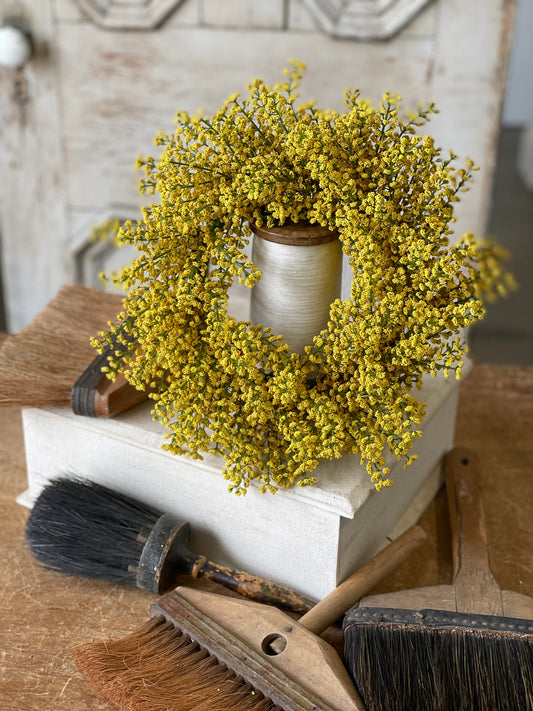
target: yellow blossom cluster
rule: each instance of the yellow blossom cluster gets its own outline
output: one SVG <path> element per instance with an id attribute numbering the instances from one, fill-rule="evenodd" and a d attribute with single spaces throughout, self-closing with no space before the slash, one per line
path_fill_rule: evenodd
<path id="1" fill-rule="evenodd" d="M 120 325 L 94 339 L 98 348 L 117 342 L 109 364 L 109 377 L 121 371 L 137 388 L 155 387 L 153 416 L 166 426 L 167 450 L 201 459 L 203 452 L 222 455 L 230 490 L 244 494 L 251 480 L 256 480 L 263 491 L 314 483 L 313 472 L 321 458 L 337 458 L 346 452 L 359 455 L 377 489 L 392 483 L 384 460 L 388 451 L 409 465 L 425 407 L 412 395 L 424 373 L 454 372 L 459 378 L 465 346 L 459 333 L 484 313 L 482 295 L 505 289 L 507 279 L 499 250 L 468 235 L 456 243 L 449 241 L 455 205 L 476 167 L 454 168 L 455 155 L 443 156 L 431 137 L 417 132 L 435 110 L 433 104 L 404 120 L 399 114 L 400 98 L 386 94 L 377 109 L 348 90 L 345 113 L 319 110 L 313 103 L 297 104 L 296 90 L 304 67 L 294 62 L 284 84 L 268 87 L 260 80 L 252 81 L 246 99 L 233 94 L 213 116 L 177 114 L 175 133 L 156 137 L 162 156 L 138 159 L 143 172 L 142 191 L 160 196 L 157 203 L 144 208 L 142 220 L 121 226 L 120 241 L 135 244 L 139 256 L 116 278 L 126 291 Z M 328 326 L 310 342 L 303 355 L 293 353 L 282 337 L 261 326 L 236 320 L 228 315 L 228 289 L 235 278 L 252 288 L 261 275 L 246 253 L 251 225 L 297 222 L 303 219 L 337 230 L 353 273 L 349 299 L 332 303 Z"/>

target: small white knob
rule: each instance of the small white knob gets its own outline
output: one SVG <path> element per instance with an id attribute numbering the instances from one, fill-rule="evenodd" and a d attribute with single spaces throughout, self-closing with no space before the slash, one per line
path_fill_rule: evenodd
<path id="1" fill-rule="evenodd" d="M 0 66 L 16 69 L 22 67 L 29 59 L 32 53 L 32 44 L 30 36 L 20 28 L 10 24 L 0 26 Z"/>

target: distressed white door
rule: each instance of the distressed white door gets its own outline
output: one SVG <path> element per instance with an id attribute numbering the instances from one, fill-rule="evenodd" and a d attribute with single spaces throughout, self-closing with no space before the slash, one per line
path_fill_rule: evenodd
<path id="1" fill-rule="evenodd" d="M 8 328 L 15 332 L 28 323 L 65 282 L 76 281 L 97 285 L 99 271 L 116 265 L 126 257 L 89 241 L 92 226 L 109 217 L 136 217 L 141 203 L 134 166 L 138 153 L 153 153 L 152 138 L 161 129 L 171 131 L 176 110 L 216 109 L 227 95 L 243 88 L 255 75 L 277 83 L 290 57 L 305 61 L 309 67 L 301 89 L 302 98 L 315 98 L 320 106 L 341 109 L 343 92 L 348 87 L 359 88 L 363 95 L 375 101 L 387 90 L 401 94 L 408 109 L 434 98 L 442 112 L 430 123 L 430 130 L 442 147 L 473 158 L 482 168 L 461 206 L 457 231 L 484 232 L 505 77 L 514 3 L 501 0 L 363 0 L 38 0 L 0 0 L 0 22 L 22 17 L 33 38 L 33 56 L 19 69 L 0 68 L 0 221 L 2 276 Z"/>

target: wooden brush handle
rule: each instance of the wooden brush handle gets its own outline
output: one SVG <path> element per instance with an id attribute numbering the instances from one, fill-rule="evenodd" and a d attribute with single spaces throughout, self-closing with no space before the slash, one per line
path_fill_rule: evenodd
<path id="1" fill-rule="evenodd" d="M 71 390 L 71 406 L 75 414 L 90 417 L 113 417 L 146 400 L 150 390 L 140 391 L 133 387 L 122 374 L 118 374 L 114 382 L 108 379 L 101 369 L 107 365 L 110 349 L 106 349 L 103 353 L 96 357 L 78 379 Z"/>
<path id="2" fill-rule="evenodd" d="M 447 454 L 444 461 L 447 494 L 451 528 L 454 571 L 453 578 L 458 612 L 497 615 L 503 615 L 501 591 L 490 570 L 487 532 L 481 498 L 480 475 L 481 469 L 479 459 L 475 451 L 462 447 L 457 447 Z"/>
<path id="3" fill-rule="evenodd" d="M 315 601 L 297 593 L 286 587 L 269 580 L 241 571 L 219 565 L 200 556 L 191 574 L 195 577 L 207 579 L 220 584 L 250 599 L 263 603 L 273 604 L 279 607 L 299 613 L 305 613 L 315 605 Z"/>
<path id="4" fill-rule="evenodd" d="M 236 592 L 245 597 L 264 603 L 269 603 L 301 614 L 308 611 L 315 603 L 310 599 L 296 593 L 288 588 L 253 574 L 226 567 L 207 559 L 206 556 L 192 552 L 189 546 L 190 524 L 171 514 L 165 513 L 154 524 L 142 550 L 137 571 L 137 586 L 159 594 L 167 592 L 176 587 L 179 575 L 186 574 L 194 578 L 202 578 L 212 581 Z"/>
<path id="5" fill-rule="evenodd" d="M 412 526 L 394 541 L 370 560 L 360 569 L 338 586 L 335 590 L 299 619 L 299 623 L 312 632 L 318 635 L 343 614 L 384 577 L 412 554 L 427 538 L 425 531 L 419 526 Z"/>

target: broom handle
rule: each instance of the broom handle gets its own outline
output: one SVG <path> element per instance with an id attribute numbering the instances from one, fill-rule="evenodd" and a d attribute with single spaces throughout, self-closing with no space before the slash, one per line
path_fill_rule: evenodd
<path id="1" fill-rule="evenodd" d="M 457 447 L 446 455 L 445 462 L 446 485 L 451 528 L 454 572 L 453 577 L 458 612 L 497 615 L 503 615 L 501 591 L 490 569 L 489 558 L 488 539 L 481 497 L 480 476 L 481 468 L 479 459 L 476 452 L 465 447 Z"/>
<path id="2" fill-rule="evenodd" d="M 297 621 L 312 632 L 318 635 L 334 622 L 367 593 L 384 577 L 412 554 L 427 538 L 425 531 L 419 526 L 412 526 L 371 559 L 361 568 L 341 584 L 332 592 Z"/>

